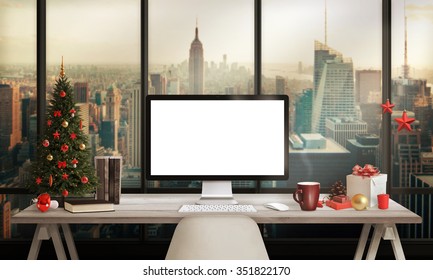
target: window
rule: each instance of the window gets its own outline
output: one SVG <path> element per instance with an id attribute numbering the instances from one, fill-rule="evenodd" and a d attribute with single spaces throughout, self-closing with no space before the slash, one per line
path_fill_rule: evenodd
<path id="1" fill-rule="evenodd" d="M 12 237 L 17 237 L 17 233 L 11 225 L 7 223 L 11 213 L 21 206 L 22 202 L 31 199 L 23 195 L 6 194 L 18 190 L 26 179 L 25 167 L 29 165 L 29 160 L 34 156 L 36 140 L 36 99 L 37 95 L 36 86 L 36 1 L 32 0 L 12 1 L 7 0 L 0 3 L 0 85 L 0 193 L 0 210 L 1 224 L 0 239 L 8 239 Z"/>
<path id="2" fill-rule="evenodd" d="M 74 89 L 76 106 L 80 108 L 84 128 L 88 134 L 89 143 L 93 156 L 100 155 L 122 155 L 124 168 L 122 174 L 122 188 L 141 188 L 141 108 L 140 41 L 140 0 L 114 1 L 108 0 L 86 1 L 48 0 L 47 5 L 47 94 L 51 92 L 59 73 L 59 66 L 63 56 L 65 63 L 65 71 Z"/>
<path id="3" fill-rule="evenodd" d="M 36 140 L 36 3 L 46 2 L 46 30 L 39 28 L 37 32 L 47 34 L 46 53 L 46 74 L 46 92 L 37 93 L 44 96 L 50 93 L 62 56 L 65 60 L 66 72 L 73 84 L 86 119 L 94 155 L 119 153 L 124 156 L 122 187 L 137 192 L 167 192 L 190 191 L 179 187 L 199 187 L 201 182 L 144 182 L 141 163 L 143 159 L 140 103 L 146 94 L 232 94 L 286 94 L 290 96 L 290 177 L 289 181 L 261 182 L 239 182 L 239 187 L 262 192 L 282 191 L 291 192 L 297 181 L 318 180 L 325 191 L 338 180 L 344 180 L 353 165 L 371 163 L 382 168 L 381 154 L 386 153 L 380 144 L 382 133 L 389 133 L 391 138 L 391 164 L 390 177 L 392 198 L 424 217 L 424 224 L 402 227 L 402 237 L 431 238 L 431 179 L 433 172 L 431 144 L 432 124 L 425 121 L 433 118 L 431 88 L 433 77 L 431 66 L 432 56 L 429 50 L 432 10 L 432 0 L 327 0 L 290 0 L 238 0 L 234 1 L 198 0 L 104 0 L 84 1 L 48 0 L 44 1 L 26 0 L 15 1 L 5 0 L 0 5 L 0 84 L 19 85 L 21 131 L 7 134 L 0 130 L 0 193 L 12 193 L 11 189 L 20 187 L 26 160 L 31 159 Z M 379 106 L 388 95 L 395 105 L 390 132 L 382 127 L 383 114 Z M 412 131 L 398 131 L 394 119 L 401 116 L 403 110 L 417 120 L 411 124 Z M 29 197 L 9 194 L 1 197 L 0 201 L 12 201 L 12 208 L 23 208 L 29 204 Z M 156 226 L 149 226 L 149 237 L 170 236 Z M 0 114 L 17 105 L 12 100 L 2 100 Z M 387 53 L 391 49 L 392 61 L 382 66 L 382 53 Z M 392 46 L 386 44 L 382 32 L 392 31 Z M 391 12 L 392 21 L 382 20 L 382 7 Z M 103 114 L 108 105 L 116 108 L 116 117 Z M 0 124 L 11 130 L 18 131 L 11 121 L 6 126 L 1 115 Z M 115 229 L 106 228 L 99 231 L 100 236 L 116 236 L 108 233 Z M 390 92 L 384 91 L 387 80 L 381 77 L 392 77 Z M 2 92 L 14 92 L 14 87 L 1 87 Z M 200 79 L 190 75 L 190 71 L 201 74 Z M 254 92 L 254 83 L 261 81 L 260 86 Z M 111 103 L 108 95 L 121 101 Z"/>
<path id="4" fill-rule="evenodd" d="M 432 238 L 432 182 L 433 174 L 431 166 L 432 152 L 432 137 L 433 127 L 431 121 L 433 117 L 431 86 L 433 79 L 433 72 L 432 67 L 433 57 L 428 46 L 432 44 L 432 38 L 428 35 L 433 27 L 431 19 L 433 15 L 433 1 L 417 0 L 399 1 L 393 1 L 392 10 L 392 72 L 391 95 L 392 101 L 395 105 L 392 117 L 392 156 L 392 184 L 396 198 L 405 206 L 423 217 L 423 223 L 419 225 L 405 226 L 404 231 L 407 237 L 426 238 Z M 416 119 L 410 124 L 410 130 L 404 129 L 398 131 L 398 123 L 393 119 L 402 117 L 405 110 L 407 117 Z M 422 191 L 414 194 L 412 190 Z"/>
<path id="5" fill-rule="evenodd" d="M 209 0 L 204 1 L 190 0 L 181 1 L 175 0 L 149 0 L 149 39 L 149 53 L 148 94 L 254 94 L 254 4 L 252 0 L 225 1 Z M 147 188 L 201 188 L 201 181 L 148 181 Z M 234 186 L 238 188 L 248 188 L 255 187 L 255 181 L 235 181 Z"/>
<path id="6" fill-rule="evenodd" d="M 295 187 L 298 181 L 320 181 L 322 188 L 328 189 L 338 180 L 345 181 L 346 175 L 351 173 L 351 167 L 356 164 L 363 165 L 367 163 L 378 166 L 375 154 L 379 154 L 379 131 L 381 120 L 380 106 L 382 93 L 381 49 L 382 4 L 379 0 L 334 1 L 306 1 L 262 0 L 262 90 L 264 94 L 287 94 L 290 98 L 290 150 L 289 163 L 290 173 L 288 182 L 265 182 L 262 186 L 274 188 Z"/>
<path id="7" fill-rule="evenodd" d="M 0 188 L 18 188 L 25 178 L 23 171 L 29 160 L 34 156 L 36 139 L 36 21 L 36 4 L 34 0 L 25 1 L 2 1 L 0 12 L 1 24 L 0 33 L 0 157 Z"/>

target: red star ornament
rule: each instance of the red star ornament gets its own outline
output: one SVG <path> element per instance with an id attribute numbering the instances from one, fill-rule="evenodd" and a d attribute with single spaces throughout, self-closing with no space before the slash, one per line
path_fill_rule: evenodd
<path id="1" fill-rule="evenodd" d="M 388 113 L 392 113 L 392 109 L 395 105 L 396 104 L 391 104 L 388 98 L 385 104 L 381 104 L 381 106 L 383 109 L 383 113 L 390 112 Z"/>
<path id="2" fill-rule="evenodd" d="M 47 124 L 49 128 L 52 124 L 52 121 L 51 120 L 47 120 Z"/>
<path id="3" fill-rule="evenodd" d="M 70 135 L 70 139 L 75 140 L 77 137 L 75 133 L 71 133 Z"/>
<path id="4" fill-rule="evenodd" d="M 60 137 L 60 135 L 57 130 L 54 134 L 53 132 L 53 135 L 54 139 L 59 139 Z"/>
<path id="5" fill-rule="evenodd" d="M 68 180 L 69 175 L 65 173 L 62 175 L 62 179 L 65 181 Z"/>
<path id="6" fill-rule="evenodd" d="M 415 118 L 409 118 L 407 115 L 406 111 L 403 111 L 402 117 L 400 118 L 396 118 L 394 119 L 398 124 L 399 122 L 398 131 L 401 131 L 403 128 L 409 131 L 412 131 L 410 124 L 415 121 Z"/>
<path id="7" fill-rule="evenodd" d="M 36 179 L 36 184 L 38 185 L 42 183 L 42 179 L 39 177 L 37 178 Z"/>

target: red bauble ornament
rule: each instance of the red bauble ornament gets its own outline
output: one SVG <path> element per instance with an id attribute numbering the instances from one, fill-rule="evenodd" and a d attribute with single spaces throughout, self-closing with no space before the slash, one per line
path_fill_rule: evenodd
<path id="1" fill-rule="evenodd" d="M 61 97 L 65 97 L 66 96 L 66 92 L 62 90 L 62 92 L 61 90 L 59 94 L 60 96 Z"/>
<path id="2" fill-rule="evenodd" d="M 49 194 L 47 193 L 42 193 L 44 194 L 40 194 L 37 199 L 37 204 L 36 202 L 37 207 L 41 212 L 45 212 L 50 208 L 51 202 L 51 198 Z"/>
<path id="3" fill-rule="evenodd" d="M 409 118 L 407 115 L 406 111 L 403 111 L 402 117 L 400 118 L 395 118 L 395 120 L 398 124 L 399 122 L 398 131 L 401 131 L 403 128 L 409 131 L 412 131 L 410 124 L 415 121 L 415 118 Z"/>
<path id="4" fill-rule="evenodd" d="M 69 193 L 65 188 L 62 192 L 62 196 L 65 197 L 67 197 Z"/>
<path id="5" fill-rule="evenodd" d="M 84 184 L 88 183 L 88 178 L 86 176 L 82 176 L 84 177 L 81 177 L 81 182 Z"/>
<path id="6" fill-rule="evenodd" d="M 48 147 L 50 143 L 49 142 L 48 140 L 43 140 L 42 144 L 44 147 Z"/>
<path id="7" fill-rule="evenodd" d="M 51 120 L 47 120 L 47 124 L 49 128 L 52 124 L 52 121 Z"/>
<path id="8" fill-rule="evenodd" d="M 63 152 L 67 152 L 69 148 L 68 145 L 64 144 L 61 146 L 61 151 Z"/>

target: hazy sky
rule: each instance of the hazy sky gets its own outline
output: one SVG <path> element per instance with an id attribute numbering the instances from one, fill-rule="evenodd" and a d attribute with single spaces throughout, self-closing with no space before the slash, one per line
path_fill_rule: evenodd
<path id="1" fill-rule="evenodd" d="M 188 58 L 190 45 L 194 37 L 195 25 L 198 18 L 199 37 L 204 46 L 205 61 L 221 62 L 223 54 L 227 54 L 229 62 L 252 62 L 254 53 L 253 23 L 254 19 L 253 0 L 149 0 L 149 63 L 179 63 Z M 47 0 L 47 53 L 48 63 L 58 63 L 63 54 L 67 63 L 140 63 L 140 0 Z M 325 0 L 262 0 L 263 63 L 296 63 L 301 60 L 306 66 L 313 63 L 314 40 L 324 41 L 324 20 Z M 354 60 L 355 67 L 381 67 L 381 0 L 327 0 L 328 28 L 328 45 Z M 35 0 L 0 0 L 0 63 L 35 63 L 36 59 L 36 13 Z M 427 67 L 433 65 L 433 56 L 430 50 L 433 45 L 433 0 L 406 0 L 408 21 L 409 55 L 409 64 L 415 67 Z M 393 0 L 393 64 L 397 66 L 403 64 L 404 31 L 403 0 Z"/>

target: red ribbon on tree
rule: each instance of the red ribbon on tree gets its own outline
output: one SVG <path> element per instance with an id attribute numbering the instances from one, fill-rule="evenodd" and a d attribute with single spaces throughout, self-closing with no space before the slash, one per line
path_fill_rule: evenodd
<path id="1" fill-rule="evenodd" d="M 380 174 L 380 172 L 377 167 L 372 166 L 374 165 L 369 164 L 365 164 L 364 167 L 358 166 L 360 165 L 355 165 L 352 169 L 352 174 L 357 176 L 368 177 L 376 176 Z"/>

